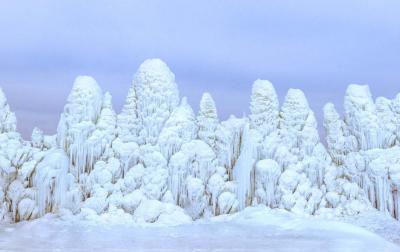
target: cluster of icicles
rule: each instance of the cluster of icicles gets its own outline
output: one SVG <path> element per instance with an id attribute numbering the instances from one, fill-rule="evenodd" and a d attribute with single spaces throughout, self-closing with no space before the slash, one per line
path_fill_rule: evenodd
<path id="1" fill-rule="evenodd" d="M 290 88 L 281 106 L 272 84 L 265 80 L 256 80 L 253 85 L 249 116 L 241 118 L 231 117 L 224 122 L 219 122 L 216 106 L 210 94 L 205 93 L 201 99 L 199 113 L 195 114 L 185 98 L 180 99 L 174 75 L 163 61 L 151 58 L 142 64 L 135 75 L 124 106 L 120 114 L 116 114 L 112 107 L 111 95 L 103 92 L 95 80 L 87 76 L 81 76 L 76 79 L 60 119 L 56 136 L 47 136 L 39 129 L 34 129 L 31 141 L 24 141 L 16 131 L 16 117 L 10 110 L 4 95 L 0 90 L 0 220 L 15 222 L 37 218 L 47 213 L 63 213 L 82 214 L 86 216 L 126 215 L 139 222 L 175 221 L 185 219 L 191 220 L 240 211 L 246 207 L 261 204 L 273 208 L 280 208 L 300 214 L 335 216 L 356 214 L 376 208 L 400 219 L 400 94 L 393 101 L 380 97 L 374 102 L 367 86 L 350 85 L 346 93 L 344 118 L 340 117 L 331 103 L 324 106 L 324 124 L 327 146 L 322 145 L 317 129 L 317 122 L 302 91 Z"/>

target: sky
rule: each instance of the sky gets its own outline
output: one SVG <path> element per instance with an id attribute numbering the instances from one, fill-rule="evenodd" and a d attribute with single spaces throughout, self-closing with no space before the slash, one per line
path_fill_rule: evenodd
<path id="1" fill-rule="evenodd" d="M 301 88 L 306 95 L 321 124 L 323 104 L 333 102 L 341 111 L 346 88 L 350 83 L 368 84 L 374 96 L 394 97 L 400 89 L 400 0 L 372 1 L 365 0 L 305 1 L 255 1 L 249 0 L 183 1 L 64 0 L 0 0 L 0 84 L 17 116 L 19 131 L 28 139 L 34 126 L 38 126 L 49 134 L 55 133 L 58 121 L 75 78 L 79 75 L 92 75 L 105 91 L 111 91 L 116 112 L 120 111 L 134 74 L 139 65 L 147 58 L 162 58 L 175 74 L 181 96 L 186 96 L 196 112 L 202 92 L 210 92 L 215 99 L 220 118 L 225 120 L 231 114 L 238 116 L 248 113 L 252 82 L 258 78 L 270 80 L 274 85 L 282 102 L 288 88 Z"/>

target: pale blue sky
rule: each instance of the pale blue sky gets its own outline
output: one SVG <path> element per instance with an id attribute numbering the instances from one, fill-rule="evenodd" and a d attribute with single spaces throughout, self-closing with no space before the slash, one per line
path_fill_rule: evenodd
<path id="1" fill-rule="evenodd" d="M 186 95 L 196 111 L 202 92 L 209 91 L 215 98 L 221 118 L 227 118 L 229 114 L 241 115 L 247 112 L 252 82 L 258 78 L 268 79 L 273 82 L 282 100 L 289 87 L 300 88 L 305 92 L 312 107 L 320 119 L 323 105 L 330 100 L 341 107 L 346 86 L 351 83 L 369 84 L 374 95 L 393 97 L 400 91 L 400 0 L 374 1 L 321 1 L 317 0 L 309 1 L 170 1 L 50 0 L 44 1 L 0 0 L 0 83 L 17 115 L 20 129 L 24 136 L 28 136 L 35 124 L 49 133 L 54 133 L 61 112 L 75 76 L 85 74 L 94 76 L 105 91 L 109 90 L 113 94 L 115 107 L 119 111 L 131 82 L 132 76 L 141 62 L 147 58 L 158 57 L 165 60 L 175 74 L 182 95 Z"/>

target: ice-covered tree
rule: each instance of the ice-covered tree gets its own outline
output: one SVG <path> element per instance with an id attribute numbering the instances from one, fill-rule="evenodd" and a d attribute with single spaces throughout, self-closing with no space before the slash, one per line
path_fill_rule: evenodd
<path id="1" fill-rule="evenodd" d="M 251 114 L 249 115 L 250 123 L 250 129 L 255 129 L 261 133 L 264 137 L 268 135 L 273 131 L 277 129 L 278 124 L 279 110 L 279 103 L 277 95 L 275 90 L 273 86 L 269 81 L 265 80 L 256 80 L 253 85 L 251 98 L 250 109 Z"/>
<path id="2" fill-rule="evenodd" d="M 0 133 L 11 132 L 17 131 L 16 130 L 16 118 L 14 113 L 10 111 L 10 108 L 7 102 L 7 100 L 1 88 L 0 89 Z"/>
<path id="3" fill-rule="evenodd" d="M 394 116 L 394 120 L 393 120 L 395 124 L 396 128 L 396 133 L 397 139 L 396 144 L 399 145 L 400 143 L 400 93 L 399 93 L 392 102 L 392 104 L 391 105 Z"/>
<path id="4" fill-rule="evenodd" d="M 164 124 L 178 104 L 179 102 L 179 93 L 175 81 L 175 77 L 166 64 L 161 59 L 149 59 L 141 64 L 134 77 L 133 84 L 135 87 L 137 99 L 137 111 L 140 122 L 139 129 L 140 129 L 138 141 L 141 144 L 146 143 L 155 144 L 162 129 Z"/>
<path id="5" fill-rule="evenodd" d="M 215 149 L 216 141 L 216 131 L 219 123 L 218 118 L 216 106 L 214 101 L 212 97 L 209 93 L 203 93 L 200 103 L 200 107 L 199 112 L 197 118 L 197 124 L 199 128 L 198 133 L 198 138 L 202 140 L 212 147 L 211 148 Z"/>
<path id="6" fill-rule="evenodd" d="M 282 194 L 281 202 L 281 206 L 296 212 L 314 213 L 317 209 L 324 192 L 323 180 L 326 166 L 330 164 L 330 159 L 325 149 L 319 139 L 316 120 L 313 112 L 309 107 L 307 100 L 303 92 L 297 89 L 290 89 L 286 96 L 280 112 L 280 132 L 281 144 L 285 151 L 288 162 L 286 163 L 279 181 L 279 188 Z M 275 159 L 279 163 L 284 163 L 280 159 L 285 157 L 277 151 Z"/>
<path id="7" fill-rule="evenodd" d="M 171 156 L 181 149 L 182 144 L 186 143 L 190 141 L 196 137 L 197 127 L 195 119 L 193 110 L 187 102 L 186 96 L 182 100 L 180 105 L 173 111 L 171 115 L 166 122 L 159 136 L 158 140 L 158 144 L 160 147 L 161 152 L 168 161 Z"/>
<path id="8" fill-rule="evenodd" d="M 345 121 L 350 131 L 356 138 L 358 142 L 358 148 L 361 150 L 365 150 L 384 147 L 385 138 L 382 131 L 380 129 L 379 120 L 378 122 L 376 107 L 374 103 L 368 86 L 364 86 L 352 84 L 347 88 L 344 105 L 345 111 Z"/>
<path id="9" fill-rule="evenodd" d="M 340 117 L 332 103 L 329 103 L 324 106 L 324 127 L 326 132 L 326 136 L 327 146 L 332 159 L 337 165 L 343 164 L 345 156 L 349 153 L 357 148 L 357 141 L 355 137 L 349 134 L 347 127 L 343 121 Z"/>
<path id="10" fill-rule="evenodd" d="M 26 182 L 19 179 L 21 171 L 26 166 L 24 165 L 32 159 L 32 155 L 29 144 L 25 144 L 20 135 L 16 130 L 17 127 L 15 114 L 11 112 L 10 107 L 4 94 L 0 88 L 0 220 L 6 220 L 19 221 L 20 217 L 18 208 L 26 193 L 25 189 L 29 186 Z M 34 195 L 30 195 L 31 201 L 34 199 Z"/>
<path id="11" fill-rule="evenodd" d="M 395 114 L 393 110 L 395 101 L 390 100 L 384 97 L 378 97 L 375 102 L 377 116 L 380 126 L 381 134 L 383 138 L 382 140 L 382 148 L 389 148 L 394 146 L 396 142 L 396 129 L 397 131 L 396 123 L 396 119 Z"/>
<path id="12" fill-rule="evenodd" d="M 343 176 L 348 179 L 351 183 L 342 180 L 337 191 L 341 191 L 353 204 L 358 199 L 363 200 L 357 192 L 356 188 L 362 188 L 363 194 L 369 201 L 372 206 L 382 211 L 390 213 L 394 218 L 399 218 L 399 206 L 398 193 L 399 183 L 398 176 L 400 176 L 399 167 L 399 161 L 396 157 L 399 152 L 396 139 L 398 128 L 396 99 L 390 100 L 379 96 L 374 103 L 368 86 L 364 86 L 352 84 L 348 88 L 346 92 L 345 103 L 345 113 L 344 128 L 349 128 L 349 136 L 344 136 L 351 141 L 343 145 L 343 151 L 340 146 L 328 145 L 328 150 L 331 156 L 335 156 L 338 151 L 342 151 L 343 163 L 339 167 L 343 172 Z M 332 132 L 332 124 L 328 129 Z M 353 148 L 349 148 L 354 141 Z"/>
<path id="13" fill-rule="evenodd" d="M 139 121 L 137 107 L 137 103 L 136 86 L 132 85 L 129 90 L 127 95 L 126 100 L 121 112 L 118 116 L 118 137 L 124 142 L 132 142 L 137 141 L 138 134 L 139 128 Z"/>
<path id="14" fill-rule="evenodd" d="M 35 127 L 32 132 L 31 138 L 31 142 L 33 147 L 42 149 L 44 145 L 44 135 L 42 130 L 36 127 Z"/>
<path id="15" fill-rule="evenodd" d="M 87 141 L 92 135 L 96 128 L 96 123 L 100 115 L 103 103 L 103 94 L 98 84 L 92 77 L 86 76 L 78 76 L 75 81 L 71 92 L 69 96 L 62 115 L 59 122 L 57 132 L 57 140 L 58 146 L 66 151 L 70 157 L 72 166 L 71 168 L 78 179 L 83 179 L 85 172 L 90 172 L 96 160 L 103 153 L 100 153 L 102 148 L 101 144 Z"/>
<path id="16" fill-rule="evenodd" d="M 113 110 L 112 101 L 112 96 L 107 92 L 103 95 L 102 107 L 99 116 L 95 124 L 95 130 L 91 134 L 87 141 L 93 148 L 98 153 L 94 154 L 98 157 L 103 154 L 112 155 L 112 153 L 104 153 L 110 151 L 111 143 L 115 139 L 117 130 L 116 115 L 115 111 Z"/>

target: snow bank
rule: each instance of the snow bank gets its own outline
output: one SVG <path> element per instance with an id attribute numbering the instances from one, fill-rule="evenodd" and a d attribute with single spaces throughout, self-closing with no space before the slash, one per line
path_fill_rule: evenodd
<path id="1" fill-rule="evenodd" d="M 143 228 L 128 224 L 131 219 L 120 216 L 120 220 L 125 222 L 115 222 L 111 227 L 109 222 L 100 222 L 76 220 L 69 218 L 60 219 L 53 216 L 46 216 L 42 219 L 17 225 L 6 225 L 0 226 L 0 241 L 4 250 L 11 251 L 23 251 L 27 249 L 26 244 L 29 244 L 29 250 L 50 251 L 60 249 L 64 251 L 90 250 L 113 251 L 117 250 L 126 251 L 158 251 L 162 250 L 175 251 L 211 250 L 226 251 L 355 251 L 365 252 L 372 251 L 398 251 L 399 247 L 378 236 L 356 226 L 336 221 L 324 221 L 313 218 L 301 218 L 281 210 L 270 210 L 260 206 L 255 208 L 249 208 L 237 214 L 228 216 L 220 216 L 209 221 L 202 221 L 189 225 L 182 225 L 173 227 L 154 224 L 150 227 Z M 160 216 L 159 220 L 164 217 Z"/>

